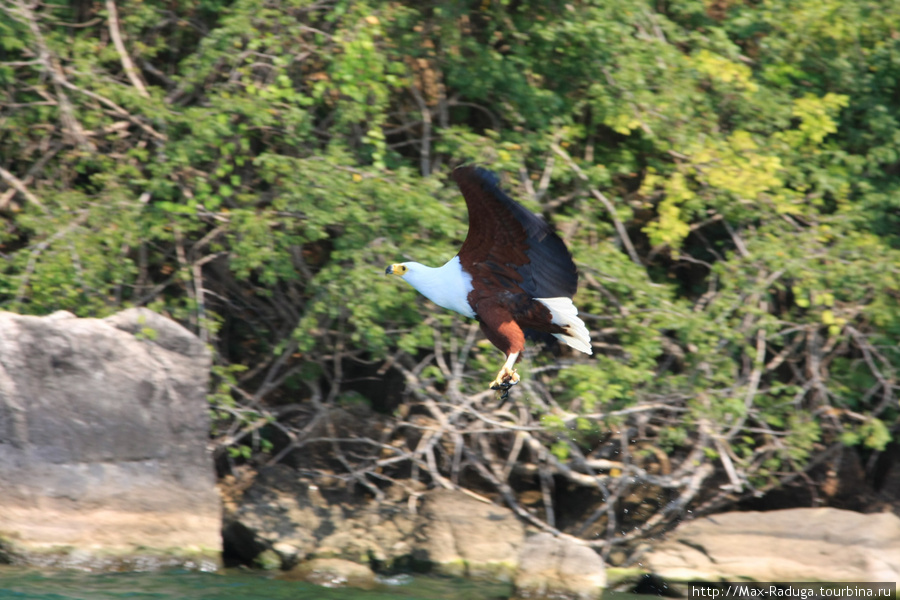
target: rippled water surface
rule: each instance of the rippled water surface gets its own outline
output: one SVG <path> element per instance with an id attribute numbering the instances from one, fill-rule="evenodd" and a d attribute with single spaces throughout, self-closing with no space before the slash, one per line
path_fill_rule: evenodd
<path id="1" fill-rule="evenodd" d="M 430 577 L 415 577 L 403 576 L 387 579 L 374 590 L 331 589 L 300 583 L 281 581 L 261 575 L 239 572 L 219 574 L 186 572 L 91 574 L 75 572 L 47 572 L 0 567 L 0 599 L 35 600 L 111 600 L 115 599 L 218 600 L 385 600 L 389 599 L 424 600 L 496 600 L 508 598 L 510 591 L 509 586 Z"/>

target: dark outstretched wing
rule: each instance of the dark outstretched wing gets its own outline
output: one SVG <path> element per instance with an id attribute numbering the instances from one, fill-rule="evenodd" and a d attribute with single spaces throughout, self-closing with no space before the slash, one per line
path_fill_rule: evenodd
<path id="1" fill-rule="evenodd" d="M 469 232 L 459 252 L 461 264 L 473 277 L 487 268 L 499 279 L 497 283 L 505 287 L 516 284 L 532 298 L 573 297 L 577 288 L 577 272 L 570 253 L 561 239 L 543 219 L 527 210 L 500 189 L 497 177 L 489 171 L 480 167 L 466 166 L 454 169 L 453 176 L 466 200 L 469 216 Z"/>

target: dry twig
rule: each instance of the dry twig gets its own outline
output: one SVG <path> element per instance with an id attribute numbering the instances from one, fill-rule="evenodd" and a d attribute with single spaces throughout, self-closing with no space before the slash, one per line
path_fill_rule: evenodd
<path id="1" fill-rule="evenodd" d="M 125 72 L 132 84 L 144 98 L 151 97 L 139 76 L 137 69 L 131 59 L 126 49 L 120 32 L 118 14 L 117 8 L 114 0 L 106 0 L 106 6 L 108 14 L 108 21 L 110 36 L 116 49 Z"/>

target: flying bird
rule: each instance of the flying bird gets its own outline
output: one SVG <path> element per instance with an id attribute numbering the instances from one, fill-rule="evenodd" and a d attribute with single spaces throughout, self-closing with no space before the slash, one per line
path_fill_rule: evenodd
<path id="1" fill-rule="evenodd" d="M 570 253 L 561 239 L 542 218 L 530 212 L 500 189 L 497 176 L 481 167 L 465 166 L 454 170 L 452 174 L 466 201 L 469 217 L 468 234 L 457 255 L 441 267 L 433 268 L 414 262 L 392 264 L 385 269 L 386 274 L 400 276 L 435 304 L 479 321 L 484 336 L 506 355 L 506 361 L 490 387 L 494 389 L 506 389 L 520 380 L 514 366 L 525 345 L 525 338 L 550 334 L 571 347 L 587 354 L 592 354 L 590 334 L 572 301 L 577 288 L 577 272 Z"/>

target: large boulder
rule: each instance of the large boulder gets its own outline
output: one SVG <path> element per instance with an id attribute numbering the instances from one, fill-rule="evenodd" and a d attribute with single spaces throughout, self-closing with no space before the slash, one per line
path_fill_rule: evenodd
<path id="1" fill-rule="evenodd" d="M 215 567 L 221 548 L 221 509 L 208 448 L 208 407 L 205 397 L 211 360 L 208 350 L 194 335 L 170 320 L 145 309 L 130 309 L 103 320 L 78 318 L 63 312 L 41 318 L 0 312 L 0 562 L 107 568 L 169 566 Z"/>
<path id="2" fill-rule="evenodd" d="M 568 538 L 554 536 L 548 533 L 539 533 L 526 539 L 520 553 L 519 564 L 514 581 L 516 596 L 520 598 L 545 598 L 583 600 L 591 600 L 600 598 L 607 583 L 605 564 L 599 555 L 589 547 Z"/>
<path id="3" fill-rule="evenodd" d="M 421 532 L 414 555 L 418 560 L 430 563 L 435 571 L 441 574 L 455 576 L 464 576 L 510 582 L 518 566 L 519 552 L 525 537 L 525 527 L 509 509 L 479 501 L 460 492 L 448 490 L 436 490 L 423 495 L 421 513 Z"/>
<path id="4" fill-rule="evenodd" d="M 900 518 L 890 513 L 865 514 L 832 508 L 797 508 L 765 512 L 734 512 L 719 514 L 685 523 L 668 535 L 668 539 L 645 557 L 643 564 L 655 574 L 669 581 L 712 580 L 801 581 L 900 581 Z"/>
<path id="5" fill-rule="evenodd" d="M 280 576 L 280 579 L 291 581 L 303 581 L 326 587 L 349 587 L 365 589 L 372 589 L 376 582 L 375 575 L 370 568 L 365 565 L 339 558 L 316 558 L 302 563 Z"/>

